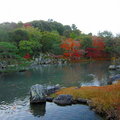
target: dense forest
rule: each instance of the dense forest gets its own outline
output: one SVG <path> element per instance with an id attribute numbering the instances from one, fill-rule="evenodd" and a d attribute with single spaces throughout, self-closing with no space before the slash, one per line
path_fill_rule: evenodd
<path id="1" fill-rule="evenodd" d="M 28 59 L 39 56 L 40 53 L 50 53 L 51 55 L 60 56 L 67 58 L 74 59 L 72 60 L 78 59 L 95 59 L 99 59 L 103 58 L 106 59 L 120 55 L 120 34 L 117 34 L 115 37 L 111 32 L 107 31 L 99 32 L 98 35 L 92 35 L 92 33 L 86 34 L 77 28 L 75 24 L 69 25 L 64 25 L 51 19 L 47 21 L 41 20 L 37 20 L 25 23 L 20 22 L 16 23 L 12 22 L 12 23 L 7 22 L 3 23 L 0 24 L 0 57 L 1 61 L 8 60 L 11 62 L 11 58 L 13 63 L 17 60 Z"/>

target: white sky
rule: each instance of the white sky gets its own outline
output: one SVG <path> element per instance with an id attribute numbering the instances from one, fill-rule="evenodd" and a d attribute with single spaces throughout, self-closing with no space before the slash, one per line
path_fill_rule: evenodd
<path id="1" fill-rule="evenodd" d="M 114 34 L 116 33 L 120 33 L 120 0 L 0 0 L 0 23 L 5 22 L 19 22 L 17 21 L 28 22 L 34 20 L 48 20 L 49 18 L 62 23 L 65 25 L 67 24 L 70 25 L 74 23 L 82 32 L 87 33 L 92 32 L 93 34 L 97 34 L 99 30 L 100 31 L 107 30 L 113 32 Z"/>

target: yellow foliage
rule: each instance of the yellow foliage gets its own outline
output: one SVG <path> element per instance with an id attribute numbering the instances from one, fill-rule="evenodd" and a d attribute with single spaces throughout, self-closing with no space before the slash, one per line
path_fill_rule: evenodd
<path id="1" fill-rule="evenodd" d="M 110 111 L 111 109 L 115 109 L 119 108 L 120 110 L 120 82 L 117 83 L 112 85 L 110 85 L 97 87 L 95 86 L 87 86 L 79 88 L 73 87 L 66 88 L 62 89 L 54 94 L 56 95 L 65 94 L 69 94 L 73 96 L 75 99 L 80 98 L 88 99 L 92 101 L 92 106 L 96 107 L 96 109 L 103 112 L 106 111 Z"/>

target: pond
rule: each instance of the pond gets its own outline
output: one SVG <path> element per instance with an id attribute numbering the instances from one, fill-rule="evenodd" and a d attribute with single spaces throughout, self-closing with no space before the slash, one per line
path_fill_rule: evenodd
<path id="1" fill-rule="evenodd" d="M 101 62 L 81 63 L 72 64 L 58 65 L 47 65 L 35 66 L 29 70 L 25 72 L 19 72 L 11 73 L 0 76 L 0 120 L 39 120 L 37 119 L 46 120 L 103 120 L 103 119 L 90 110 L 88 106 L 82 105 L 74 105 L 65 107 L 61 107 L 52 103 L 47 103 L 44 105 L 31 106 L 29 103 L 29 90 L 31 86 L 36 84 L 49 85 L 54 85 L 59 84 L 66 87 L 71 86 L 101 86 L 109 84 L 109 77 L 117 73 L 108 71 L 108 67 L 111 63 L 107 61 L 105 62 Z"/>

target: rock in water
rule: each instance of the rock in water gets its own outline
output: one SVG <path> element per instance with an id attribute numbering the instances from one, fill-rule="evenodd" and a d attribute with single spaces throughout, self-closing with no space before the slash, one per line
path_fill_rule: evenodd
<path id="1" fill-rule="evenodd" d="M 118 80 L 120 80 L 120 74 L 118 74 L 110 78 L 111 81 Z"/>
<path id="2" fill-rule="evenodd" d="M 37 85 L 33 85 L 30 90 L 30 103 L 42 103 L 46 102 L 46 91 L 44 87 L 42 85 L 36 84 Z"/>
<path id="3" fill-rule="evenodd" d="M 116 68 L 119 69 L 120 69 L 120 65 L 117 65 Z"/>
<path id="4" fill-rule="evenodd" d="M 58 97 L 53 100 L 53 102 L 59 105 L 71 105 L 72 103 L 73 97 L 70 95 L 59 95 Z"/>
<path id="5" fill-rule="evenodd" d="M 108 69 L 111 70 L 116 70 L 116 65 L 110 65 Z"/>
<path id="6" fill-rule="evenodd" d="M 48 102 L 52 102 L 54 98 L 52 97 L 47 97 L 46 100 Z"/>
<path id="7" fill-rule="evenodd" d="M 56 92 L 56 91 L 60 89 L 60 85 L 58 84 L 54 86 L 48 86 L 46 89 L 46 94 L 49 95 Z"/>
<path id="8" fill-rule="evenodd" d="M 87 101 L 87 99 L 79 98 L 77 100 L 78 103 L 83 104 L 87 104 L 88 99 Z"/>

